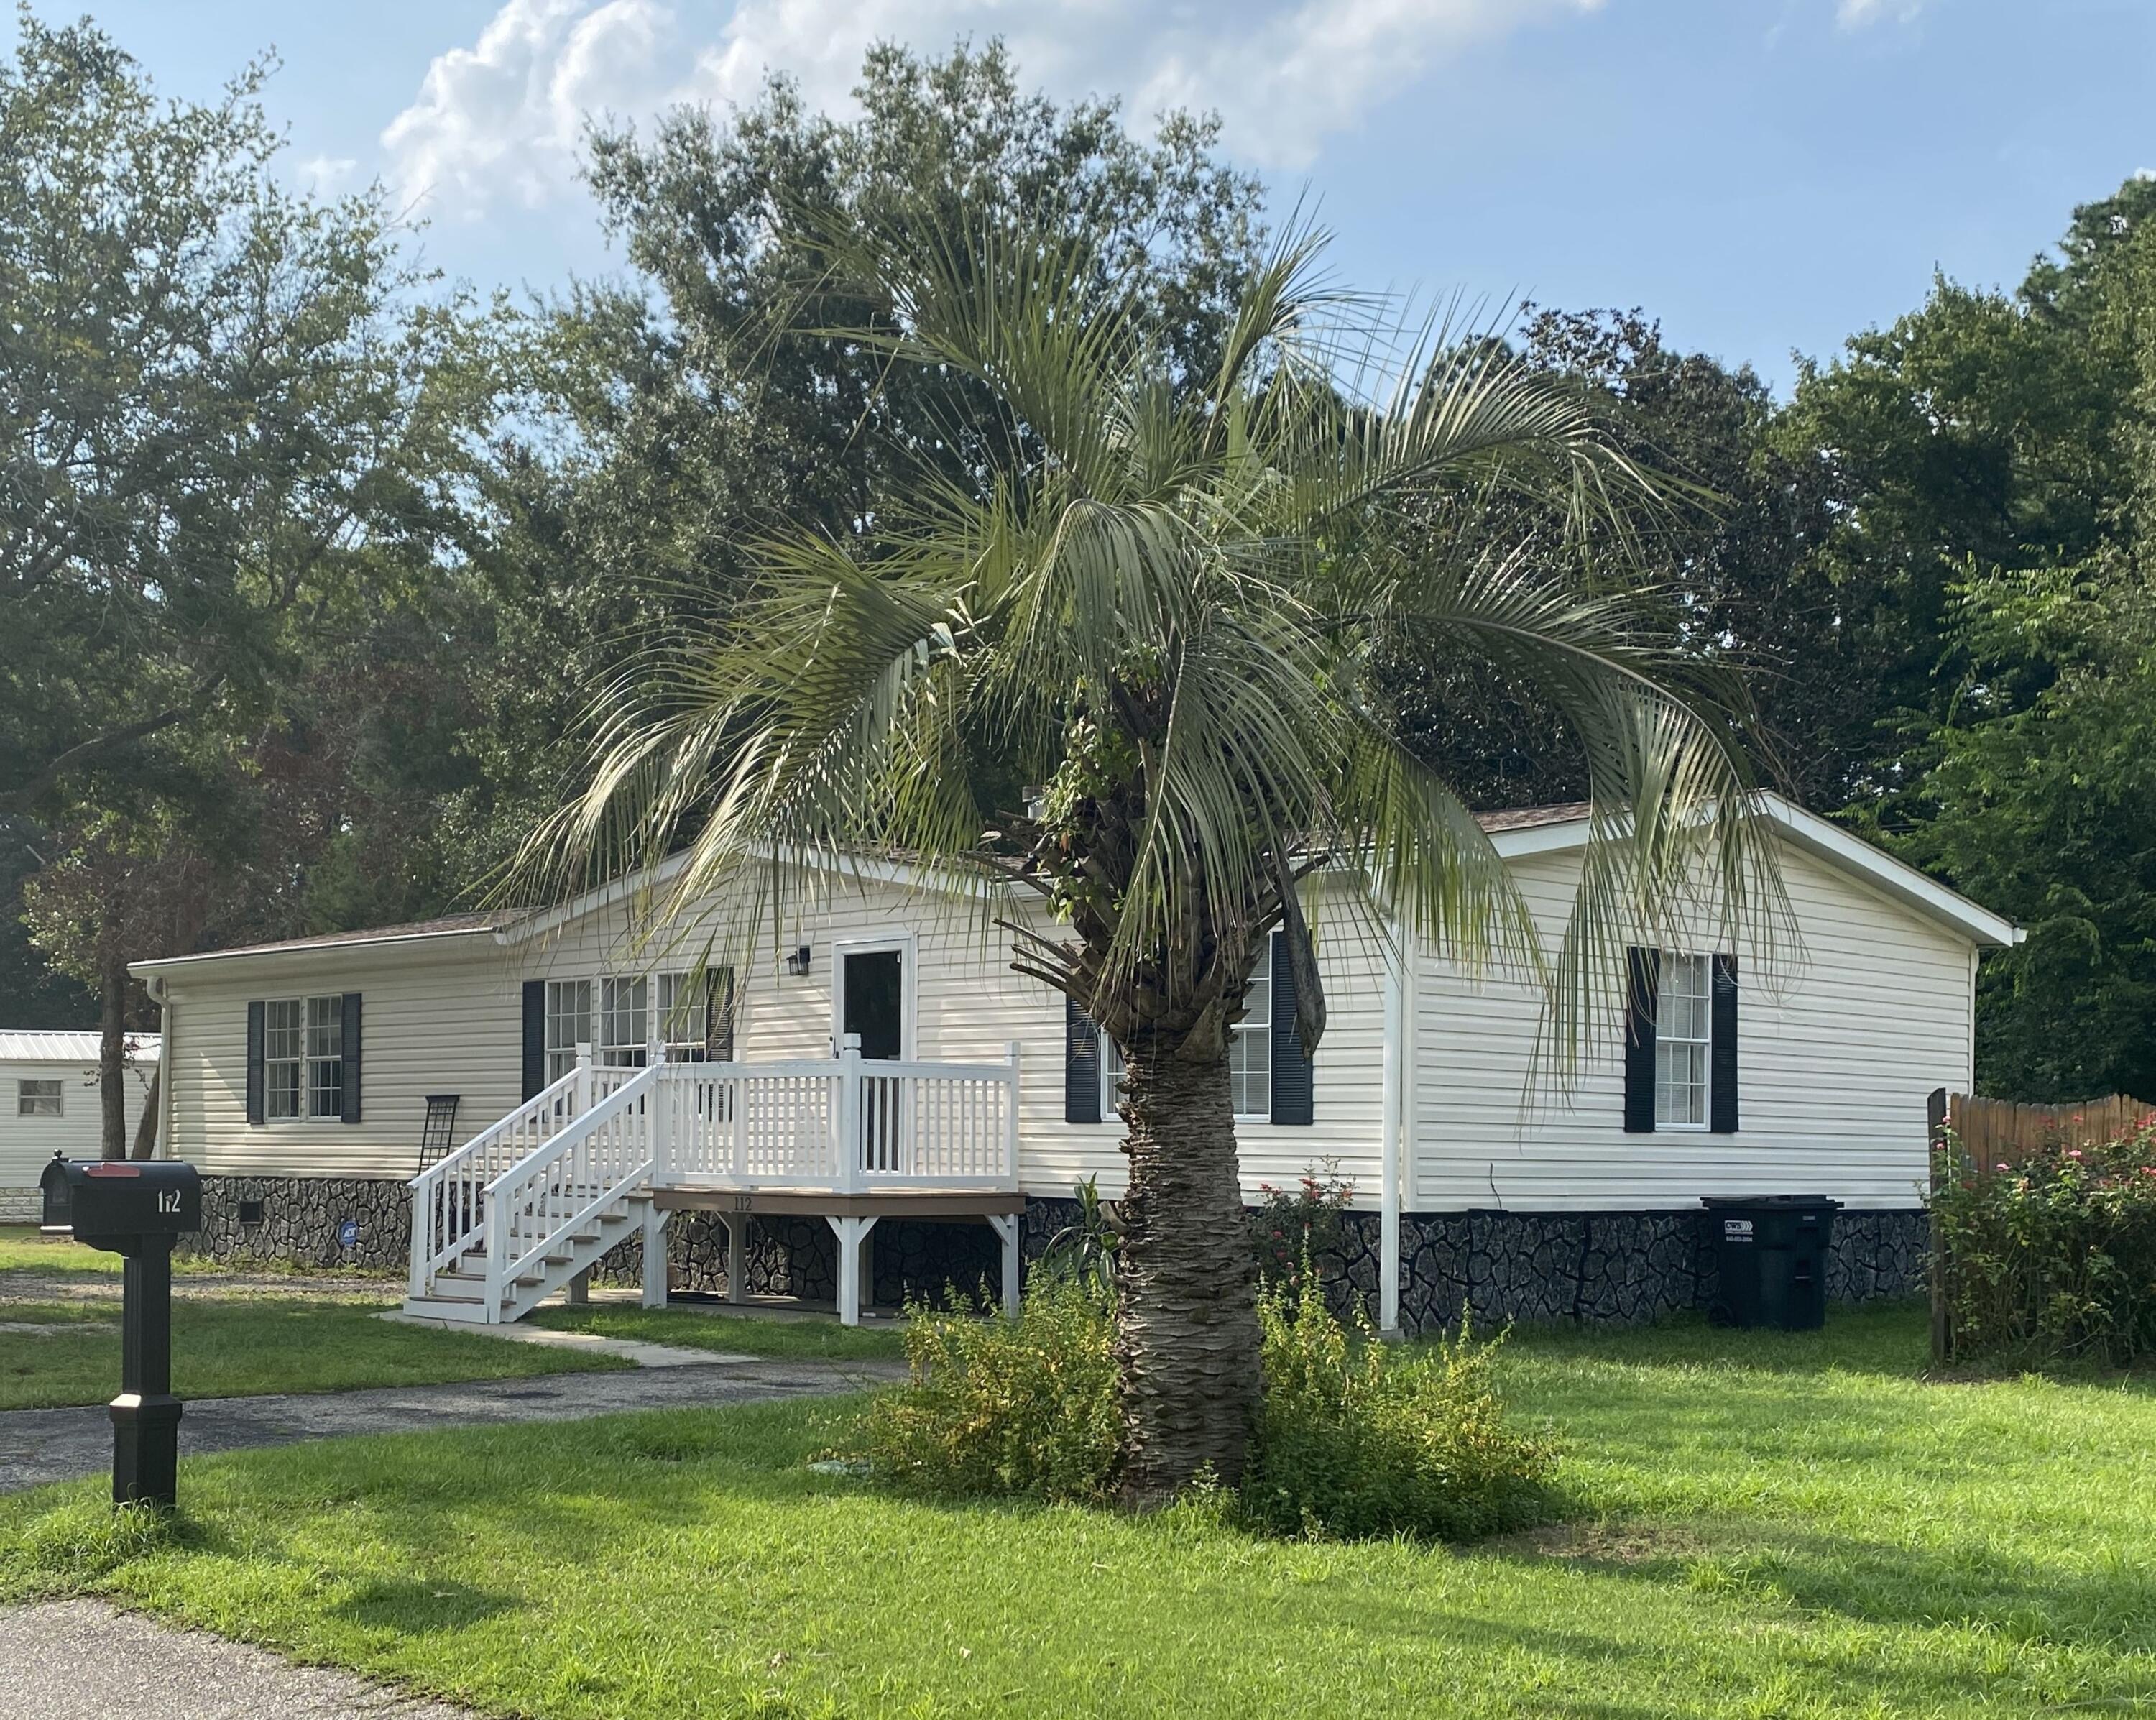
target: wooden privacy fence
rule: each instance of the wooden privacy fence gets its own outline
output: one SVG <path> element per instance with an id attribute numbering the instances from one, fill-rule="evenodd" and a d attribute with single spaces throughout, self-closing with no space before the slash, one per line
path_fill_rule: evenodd
<path id="1" fill-rule="evenodd" d="M 2044 1105 L 1950 1093 L 1935 1089 L 1929 1099 L 1930 1138 L 1935 1149 L 1949 1140 L 1957 1146 L 1965 1170 L 1979 1179 L 1993 1176 L 2046 1149 L 2102 1144 L 2132 1132 L 2156 1111 L 2156 1106 L 2128 1096 L 2115 1094 L 2082 1101 Z M 1953 1348 L 1946 1285 L 1947 1264 L 1935 1200 L 1931 1220 L 1930 1276 L 1933 1353 L 1936 1363 L 1948 1361 Z M 1935 1150 L 1931 1175 L 1933 1194 L 1938 1191 L 1943 1156 Z"/>
<path id="2" fill-rule="evenodd" d="M 2067 1104 L 2042 1105 L 1943 1092 L 1933 1095 L 1933 1134 L 1950 1130 L 1979 1175 L 1991 1173 L 1999 1163 L 2014 1164 L 2030 1154 L 2049 1148 L 2091 1145 L 2110 1141 L 2133 1132 L 2154 1107 L 2139 1100 L 2119 1094 Z"/>

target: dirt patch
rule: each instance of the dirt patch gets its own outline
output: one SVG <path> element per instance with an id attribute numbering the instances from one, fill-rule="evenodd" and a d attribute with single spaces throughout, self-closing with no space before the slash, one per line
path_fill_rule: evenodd
<path id="1" fill-rule="evenodd" d="M 398 1300 L 403 1286 L 398 1278 L 346 1273 L 174 1273 L 172 1287 L 176 1299 L 210 1301 L 279 1296 L 309 1300 L 380 1303 Z M 123 1298 L 122 1280 L 117 1272 L 109 1277 L 80 1273 L 42 1273 L 33 1268 L 0 1271 L 0 1310 L 13 1303 L 62 1303 L 79 1306 L 118 1305 Z"/>
<path id="2" fill-rule="evenodd" d="M 1491 1550 L 1522 1557 L 1557 1558 L 1584 1565 L 1629 1569 L 1685 1562 L 1702 1556 L 1707 1549 L 1702 1538 L 1689 1530 L 1671 1525 L 1578 1521 L 1548 1524 L 1486 1543 Z"/>

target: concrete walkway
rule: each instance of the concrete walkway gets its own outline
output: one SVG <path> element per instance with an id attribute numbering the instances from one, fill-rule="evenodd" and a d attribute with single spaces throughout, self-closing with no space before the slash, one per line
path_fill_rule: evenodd
<path id="1" fill-rule="evenodd" d="M 470 1720 L 470 1711 L 408 1697 L 340 1671 L 295 1666 L 260 1650 L 200 1632 L 163 1626 L 95 1601 L 73 1600 L 0 1610 L 0 1689 L 9 1720 Z"/>
<path id="2" fill-rule="evenodd" d="M 351 1435 L 576 1419 L 637 1409 L 724 1404 L 857 1389 L 904 1377 L 904 1363 L 891 1360 L 719 1362 L 706 1352 L 698 1365 L 329 1393 L 203 1399 L 187 1404 L 179 1430 L 181 1457 Z M 0 1492 L 110 1471 L 112 1434 L 107 1410 L 101 1406 L 0 1412 Z"/>

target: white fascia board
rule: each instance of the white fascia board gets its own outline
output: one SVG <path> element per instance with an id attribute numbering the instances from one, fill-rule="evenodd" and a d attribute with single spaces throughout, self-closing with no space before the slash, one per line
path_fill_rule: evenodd
<path id="1" fill-rule="evenodd" d="M 149 959 L 129 963 L 129 973 L 144 978 L 180 972 L 182 975 L 203 963 L 302 962 L 313 958 L 348 958 L 353 951 L 389 949 L 444 940 L 501 936 L 496 928 L 470 927 L 407 933 L 389 937 L 372 937 L 357 932 L 346 938 L 326 940 L 293 947 L 212 951 L 170 958 Z"/>
<path id="2" fill-rule="evenodd" d="M 1828 820 L 1801 809 L 1779 794 L 1766 793 L 1760 796 L 1763 809 L 1784 837 L 1811 855 L 1860 877 L 1885 895 L 1968 937 L 1982 947 L 2009 947 L 2023 942 L 2027 934 L 2020 927 Z M 1508 860 L 1584 847 L 1590 823 L 1585 815 L 1563 822 L 1493 833 L 1490 839 L 1496 853 Z"/>

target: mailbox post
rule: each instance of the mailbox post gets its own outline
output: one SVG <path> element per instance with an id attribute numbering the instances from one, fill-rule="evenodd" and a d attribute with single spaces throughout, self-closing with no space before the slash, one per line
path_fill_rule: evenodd
<path id="1" fill-rule="evenodd" d="M 42 1175 L 43 1230 L 47 1235 L 69 1235 L 87 1245 L 121 1255 L 124 1263 L 122 1389 L 109 1407 L 114 1427 L 113 1496 L 116 1504 L 141 1502 L 169 1509 L 176 1502 L 177 1428 L 182 1405 L 171 1393 L 171 1251 L 174 1236 L 201 1228 L 200 1181 L 193 1166 L 173 1162 L 69 1161 L 57 1154 Z"/>

